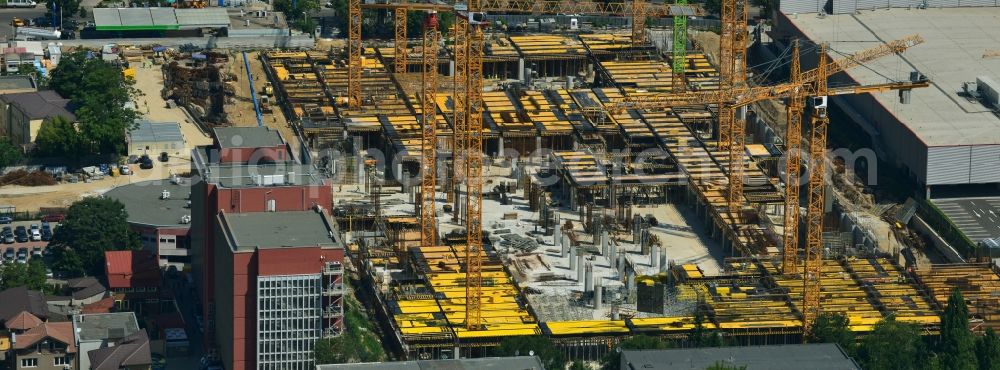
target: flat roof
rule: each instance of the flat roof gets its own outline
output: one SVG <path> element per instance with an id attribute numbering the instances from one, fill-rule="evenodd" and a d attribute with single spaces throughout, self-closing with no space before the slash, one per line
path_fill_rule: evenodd
<path id="1" fill-rule="evenodd" d="M 109 339 L 120 339 L 134 334 L 139 331 L 137 320 L 133 312 L 120 312 L 116 313 L 96 314 L 81 314 L 73 316 L 73 324 L 76 335 L 78 341 L 101 341 Z"/>
<path id="2" fill-rule="evenodd" d="M 137 127 L 129 132 L 130 142 L 183 142 L 184 140 L 179 124 L 175 122 L 155 122 L 144 119 L 137 119 Z"/>
<path id="3" fill-rule="evenodd" d="M 15 90 L 31 90 L 35 89 L 35 85 L 30 76 L 15 75 L 13 76 L 0 76 L 0 92 Z"/>
<path id="4" fill-rule="evenodd" d="M 103 195 L 117 200 L 123 203 L 128 214 L 128 221 L 131 223 L 154 226 L 181 228 L 188 228 L 190 224 L 181 224 L 179 219 L 183 216 L 192 214 L 187 204 L 190 193 L 190 180 L 182 178 L 178 184 L 174 184 L 168 179 L 139 182 L 117 187 L 108 191 Z M 169 191 L 170 199 L 160 199 L 164 191 Z"/>
<path id="5" fill-rule="evenodd" d="M 251 148 L 272 147 L 280 145 L 284 143 L 280 135 L 277 131 L 267 127 L 221 127 L 214 129 L 215 135 L 221 149 L 232 148 Z"/>
<path id="6" fill-rule="evenodd" d="M 292 212 L 266 212 L 231 214 L 227 213 L 222 214 L 223 223 L 235 242 L 235 246 L 238 251 L 250 251 L 258 249 L 317 246 L 333 247 L 337 245 L 336 239 L 332 237 L 332 230 L 325 217 L 319 213 L 312 211 L 296 211 Z"/>
<path id="7" fill-rule="evenodd" d="M 544 368 L 539 358 L 534 356 L 520 356 L 518 357 L 502 357 L 482 358 L 414 361 L 387 362 L 322 365 L 317 365 L 316 370 L 446 370 L 543 370 Z"/>
<path id="8" fill-rule="evenodd" d="M 100 31 L 166 30 L 209 28 L 220 28 L 229 26 L 230 22 L 226 9 L 213 7 L 201 9 L 181 9 L 152 7 L 150 8 L 93 8 L 95 28 Z"/>
<path id="9" fill-rule="evenodd" d="M 737 366 L 745 366 L 749 370 L 763 369 L 778 370 L 796 370 L 800 369 L 823 370 L 845 370 L 860 369 L 862 368 L 843 352 L 838 345 L 830 343 L 804 344 L 765 346 L 703 348 L 656 350 L 622 350 L 622 369 L 648 370 L 669 369 L 705 369 L 719 362 Z"/>
<path id="10" fill-rule="evenodd" d="M 792 25 L 814 42 L 829 42 L 832 49 L 845 53 L 852 53 L 874 46 L 878 43 L 899 39 L 912 34 L 919 34 L 926 40 L 923 44 L 910 48 L 901 56 L 887 56 L 865 64 L 869 68 L 857 67 L 847 72 L 851 78 L 862 84 L 887 82 L 877 71 L 896 80 L 908 80 L 910 71 L 917 70 L 931 79 L 931 87 L 913 90 L 911 104 L 899 104 L 897 93 L 891 92 L 875 95 L 880 104 L 893 114 L 929 147 L 938 146 L 981 145 L 1000 144 L 1000 118 L 979 102 L 970 102 L 958 94 L 963 82 L 976 81 L 977 76 L 987 76 L 1000 81 L 1000 58 L 981 58 L 985 51 L 997 48 L 998 41 L 996 35 L 1000 34 L 1000 8 L 903 9 L 881 9 L 874 11 L 862 11 L 858 14 L 827 15 L 821 18 L 814 14 L 787 16 Z M 840 55 L 830 53 L 835 59 Z"/>

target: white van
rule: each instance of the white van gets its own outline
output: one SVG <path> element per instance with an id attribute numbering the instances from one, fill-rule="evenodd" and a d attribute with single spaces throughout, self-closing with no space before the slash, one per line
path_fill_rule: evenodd
<path id="1" fill-rule="evenodd" d="M 21 8 L 33 8 L 37 6 L 37 2 L 33 0 L 0 0 L 0 7 Z"/>

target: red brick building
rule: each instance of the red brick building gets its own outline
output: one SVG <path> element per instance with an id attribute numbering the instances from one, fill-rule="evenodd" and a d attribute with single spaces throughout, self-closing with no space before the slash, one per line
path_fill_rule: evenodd
<path id="1" fill-rule="evenodd" d="M 280 351 L 273 344 L 257 343 L 258 336 L 275 331 L 273 323 L 257 316 L 261 311 L 260 304 L 269 305 L 269 295 L 258 295 L 259 284 L 315 284 L 315 296 L 310 293 L 308 301 L 316 303 L 314 308 L 301 308 L 318 332 L 292 342 L 310 350 L 317 337 L 339 335 L 342 294 L 322 295 L 340 284 L 340 264 L 343 258 L 343 250 L 335 225 L 328 221 L 327 207 L 332 203 L 331 181 L 315 167 L 297 161 L 277 132 L 262 128 L 218 128 L 215 132 L 217 138 L 214 146 L 195 149 L 192 158 L 191 212 L 192 266 L 199 286 L 205 325 L 206 346 L 217 346 L 228 369 L 266 369 L 279 366 L 284 360 L 274 360 L 275 356 L 301 354 L 301 364 L 311 364 L 311 353 L 291 349 Z M 250 223 L 260 227 L 242 228 Z M 256 232 L 268 229 L 272 234 Z"/>

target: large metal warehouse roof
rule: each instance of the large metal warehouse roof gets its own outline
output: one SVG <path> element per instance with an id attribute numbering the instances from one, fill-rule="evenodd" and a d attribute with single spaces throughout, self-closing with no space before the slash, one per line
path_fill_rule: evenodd
<path id="1" fill-rule="evenodd" d="M 215 28 L 228 27 L 230 23 L 226 10 L 222 8 L 188 9 L 158 8 L 93 8 L 96 29 L 100 31 L 127 31 L 150 30 L 179 30 L 205 28 Z"/>
<path id="2" fill-rule="evenodd" d="M 913 34 L 921 35 L 926 42 L 909 49 L 899 56 L 887 56 L 848 71 L 850 79 L 863 84 L 884 83 L 887 79 L 908 80 L 910 71 L 919 71 L 931 80 L 931 87 L 913 90 L 911 104 L 901 104 L 896 92 L 876 94 L 874 99 L 867 97 L 844 97 L 838 106 L 845 106 L 866 119 L 868 126 L 862 125 L 876 140 L 876 150 L 886 149 L 913 171 L 913 175 L 928 185 L 988 183 L 1000 183 L 1000 117 L 989 107 L 960 95 L 963 83 L 976 81 L 980 75 L 1000 81 L 1000 58 L 983 58 L 985 51 L 997 49 L 1000 41 L 1000 7 L 977 8 L 909 9 L 881 9 L 850 14 L 828 15 L 821 17 L 815 14 L 779 15 L 779 29 L 793 35 L 799 35 L 815 42 L 828 42 L 831 49 L 841 53 L 852 53 Z M 842 57 L 840 53 L 830 53 L 833 58 Z"/>

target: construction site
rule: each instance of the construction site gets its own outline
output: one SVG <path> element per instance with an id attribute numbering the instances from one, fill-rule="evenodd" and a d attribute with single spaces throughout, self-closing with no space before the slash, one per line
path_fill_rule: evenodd
<path id="1" fill-rule="evenodd" d="M 622 340 L 641 334 L 683 341 L 696 326 L 743 345 L 800 343 L 820 312 L 844 313 L 853 332 L 864 333 L 885 317 L 920 325 L 924 334 L 937 334 L 943 306 L 953 288 L 965 293 L 979 330 L 1000 325 L 1000 270 L 988 260 L 965 256 L 956 264 L 917 242 L 908 225 L 915 206 L 874 203 L 855 174 L 827 154 L 832 97 L 872 94 L 907 106 L 912 96 L 933 84 L 934 77 L 910 69 L 900 78 L 871 83 L 841 83 L 846 72 L 923 47 L 923 34 L 896 35 L 845 53 L 802 37 L 783 39 L 784 51 L 769 65 L 752 65 L 747 54 L 758 27 L 749 28 L 747 1 L 723 0 L 717 28 L 690 28 L 687 22 L 705 11 L 682 0 L 674 4 L 491 0 L 461 4 L 349 1 L 347 45 L 304 51 L 261 51 L 269 109 L 281 110 L 314 159 L 336 178 L 333 211 L 345 233 L 358 291 L 381 330 L 385 346 L 409 360 L 487 356 L 504 338 L 539 335 L 550 337 L 574 359 L 597 360 Z M 540 27 L 545 16 L 604 16 L 628 19 L 628 27 L 598 30 L 573 20 L 548 32 L 503 32 L 495 18 L 505 14 L 529 14 L 527 28 Z M 381 11 L 390 15 L 396 28 L 396 39 L 376 40 L 361 35 L 363 20 Z M 422 38 L 407 38 L 407 14 L 423 14 Z M 780 81 L 756 78 L 765 69 L 781 69 Z M 647 21 L 669 19 L 672 27 L 646 27 Z M 454 24 L 445 28 L 442 14 L 454 14 Z"/>

